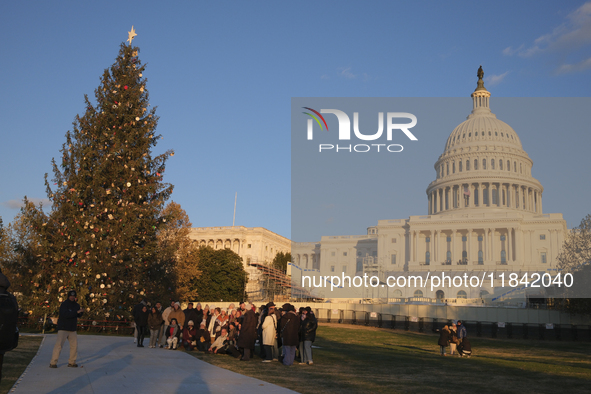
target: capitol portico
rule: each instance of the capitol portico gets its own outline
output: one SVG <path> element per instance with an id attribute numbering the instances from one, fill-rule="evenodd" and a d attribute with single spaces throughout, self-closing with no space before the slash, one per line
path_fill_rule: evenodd
<path id="1" fill-rule="evenodd" d="M 482 67 L 479 68 L 477 89 L 472 94 L 472 110 L 469 116 L 450 133 L 443 152 L 435 163 L 435 179 L 427 187 L 427 215 L 411 216 L 407 219 L 379 220 L 376 226 L 368 227 L 366 235 L 322 237 L 320 243 L 293 243 L 292 250 L 295 265 L 316 270 L 322 275 L 361 275 L 375 272 L 382 279 L 390 272 L 466 271 L 481 271 L 544 272 L 556 270 L 556 261 L 567 231 L 566 222 L 560 213 L 544 214 L 542 206 L 543 186 L 532 175 L 533 161 L 523 149 L 520 138 L 510 126 L 496 117 L 490 110 L 491 94 L 484 86 Z M 435 298 L 475 298 L 488 293 L 494 293 L 494 289 L 441 289 L 406 292 L 398 289 L 396 295 L 403 297 L 421 296 Z"/>

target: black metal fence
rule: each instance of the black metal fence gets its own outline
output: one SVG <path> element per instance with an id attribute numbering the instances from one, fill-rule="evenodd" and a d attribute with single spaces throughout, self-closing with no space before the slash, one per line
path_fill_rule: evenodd
<path id="1" fill-rule="evenodd" d="M 111 321 L 103 320 L 78 319 L 78 332 L 83 331 L 91 333 L 106 333 L 126 335 L 132 335 L 134 331 L 134 327 L 131 322 L 124 320 L 115 320 Z M 19 317 L 18 322 L 19 328 L 25 328 L 30 330 L 39 331 L 45 329 L 46 333 L 56 329 L 56 326 L 51 318 L 27 316 L 29 317 Z"/>
<path id="2" fill-rule="evenodd" d="M 462 322 L 471 337 L 507 339 L 526 339 L 560 341 L 584 341 L 591 342 L 591 325 L 558 324 L 549 325 L 543 324 L 519 323 L 505 323 L 501 326 L 496 322 L 488 322 L 464 320 Z M 315 310 L 319 322 L 360 325 L 423 333 L 435 332 L 444 326 L 452 324 L 452 320 L 444 319 L 383 314 L 374 312 L 338 310 L 338 314 L 329 310 L 321 315 L 318 314 L 319 310 Z"/>

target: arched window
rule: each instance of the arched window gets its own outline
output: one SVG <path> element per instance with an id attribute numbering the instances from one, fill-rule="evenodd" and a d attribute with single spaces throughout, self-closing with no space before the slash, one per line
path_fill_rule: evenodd
<path id="1" fill-rule="evenodd" d="M 510 171 L 511 165 L 510 167 L 510 162 L 511 161 L 507 160 L 507 171 Z"/>
<path id="2" fill-rule="evenodd" d="M 466 162 L 466 170 L 469 171 L 470 169 L 470 162 L 468 159 Z"/>
<path id="3" fill-rule="evenodd" d="M 489 292 L 486 290 L 481 290 L 480 293 L 480 297 L 482 298 L 484 296 L 489 295 Z"/>
<path id="4" fill-rule="evenodd" d="M 491 159 L 491 169 L 495 170 L 493 169 L 495 169 L 495 160 L 493 159 Z"/>
<path id="5" fill-rule="evenodd" d="M 499 160 L 499 169 L 502 170 L 503 170 L 503 161 L 501 160 Z"/>
<path id="6" fill-rule="evenodd" d="M 483 170 L 486 170 L 486 159 L 484 159 L 483 158 L 482 163 Z"/>
<path id="7" fill-rule="evenodd" d="M 441 300 L 445 298 L 445 295 L 443 291 L 442 290 L 438 290 L 436 293 L 436 299 Z"/>
<path id="8" fill-rule="evenodd" d="M 523 173 L 522 163 L 520 163 L 520 173 Z"/>
<path id="9" fill-rule="evenodd" d="M 478 161 L 476 158 L 474 161 L 474 170 L 478 170 Z"/>
<path id="10" fill-rule="evenodd" d="M 463 172 L 462 171 L 463 162 L 461 160 L 459 163 L 459 172 Z"/>
<path id="11" fill-rule="evenodd" d="M 453 162 L 452 165 L 452 173 L 455 173 L 455 162 Z"/>
<path id="12" fill-rule="evenodd" d="M 402 297 L 402 293 L 400 289 L 396 289 L 393 294 L 393 297 L 397 298 L 401 298 Z"/>
<path id="13" fill-rule="evenodd" d="M 413 296 L 418 298 L 423 297 L 423 292 L 421 290 L 417 290 L 415 291 Z"/>
<path id="14" fill-rule="evenodd" d="M 514 162 L 514 170 L 515 174 L 517 172 L 517 168 L 515 160 Z"/>
<path id="15" fill-rule="evenodd" d="M 467 297 L 467 293 L 465 291 L 461 290 L 459 292 L 458 290 L 457 297 L 459 299 L 466 299 Z"/>
<path id="16" fill-rule="evenodd" d="M 446 163 L 446 174 L 449 175 L 449 163 Z"/>

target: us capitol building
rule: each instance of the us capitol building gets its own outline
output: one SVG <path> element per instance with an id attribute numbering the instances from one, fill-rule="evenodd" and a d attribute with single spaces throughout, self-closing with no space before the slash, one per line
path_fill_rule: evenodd
<path id="1" fill-rule="evenodd" d="M 292 243 L 294 266 L 315 271 L 319 275 L 376 275 L 383 281 L 390 273 L 411 272 L 419 273 L 480 271 L 493 272 L 546 272 L 556 270 L 556 260 L 567 231 L 566 222 L 560 213 L 544 214 L 542 204 L 543 186 L 532 175 L 533 162 L 523 148 L 519 136 L 509 125 L 498 119 L 490 110 L 490 93 L 484 86 L 482 67 L 479 67 L 477 89 L 471 94 L 473 105 L 472 113 L 450 133 L 443 152 L 435 163 L 436 178 L 427 186 L 428 215 L 392 220 L 379 220 L 376 226 L 369 227 L 365 236 L 322 236 L 320 243 Z M 429 285 L 424 289 L 408 288 L 393 288 L 387 297 L 446 299 L 471 299 L 494 296 L 495 289 L 484 286 L 480 288 L 460 287 L 430 289 Z M 329 291 L 324 290 L 324 297 L 330 297 Z"/>

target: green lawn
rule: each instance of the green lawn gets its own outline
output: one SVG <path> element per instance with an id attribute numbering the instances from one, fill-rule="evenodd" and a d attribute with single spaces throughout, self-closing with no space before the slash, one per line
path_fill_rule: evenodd
<path id="1" fill-rule="evenodd" d="M 320 324 L 314 345 L 321 348 L 313 350 L 314 365 L 296 365 L 286 367 L 276 362 L 264 364 L 258 357 L 250 362 L 241 362 L 228 356 L 189 352 L 194 356 L 211 364 L 295 390 L 302 393 L 415 393 L 436 392 L 539 393 L 590 392 L 591 382 L 591 344 L 576 342 L 550 342 L 527 340 L 512 340 L 471 338 L 473 355 L 470 359 L 455 357 L 443 357 L 439 355 L 438 335 L 412 333 L 403 331 L 331 324 Z"/>
<path id="2" fill-rule="evenodd" d="M 0 394 L 8 393 L 11 388 L 26 368 L 36 354 L 43 337 L 23 336 L 19 337 L 19 344 L 16 350 L 5 353 L 2 371 L 2 380 L 0 383 Z"/>

